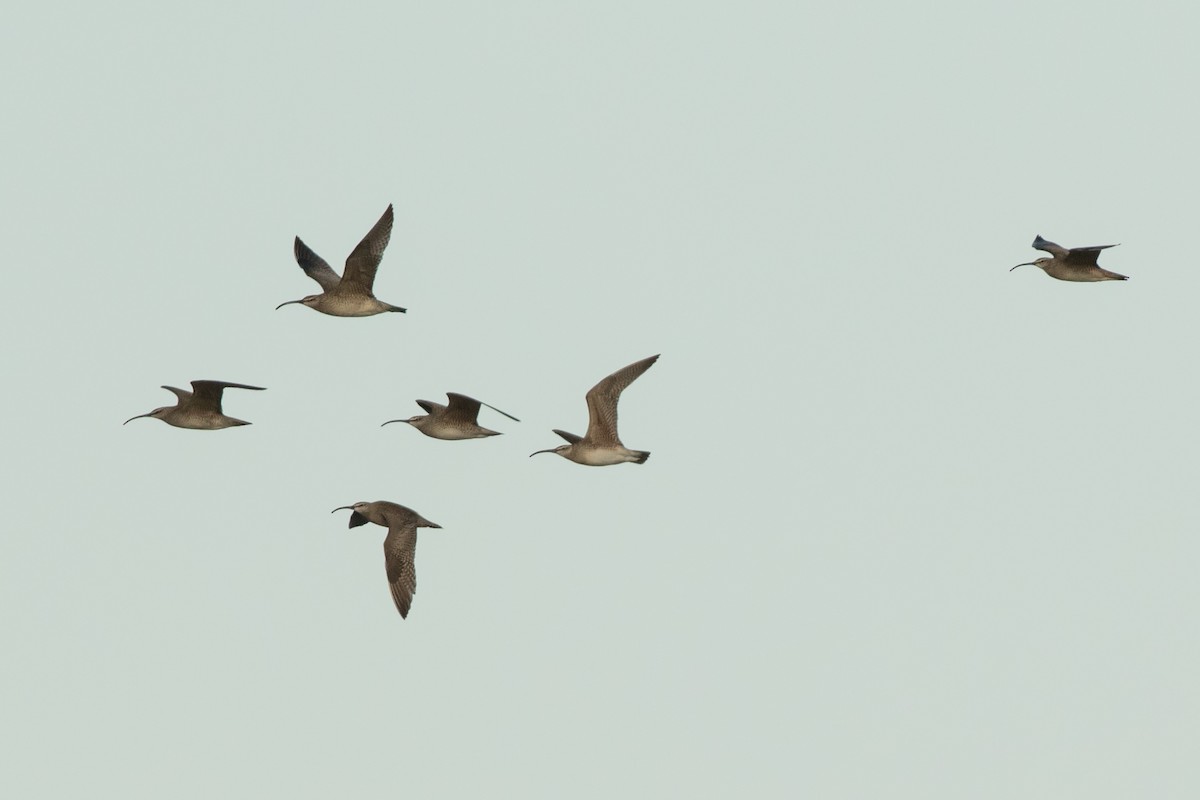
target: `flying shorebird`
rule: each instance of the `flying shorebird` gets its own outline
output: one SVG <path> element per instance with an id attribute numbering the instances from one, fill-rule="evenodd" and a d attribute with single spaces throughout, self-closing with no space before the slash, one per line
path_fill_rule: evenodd
<path id="1" fill-rule="evenodd" d="M 589 413 L 589 422 L 586 434 L 582 437 L 559 429 L 552 430 L 569 443 L 552 449 L 537 451 L 529 456 L 541 453 L 554 453 L 580 464 L 594 466 L 612 465 L 624 462 L 645 463 L 651 453 L 647 451 L 636 451 L 628 449 L 620 442 L 617 431 L 617 405 L 621 392 L 660 358 L 655 355 L 629 365 L 606 377 L 587 392 L 586 397 Z"/>
<path id="2" fill-rule="evenodd" d="M 1031 247 L 1050 253 L 1053 258 L 1041 258 L 1011 267 L 1010 272 L 1023 265 L 1032 265 L 1040 267 L 1047 275 L 1060 280 L 1075 282 L 1093 282 L 1113 280 L 1128 280 L 1127 276 L 1106 270 L 1098 266 L 1097 261 L 1101 250 L 1117 246 L 1113 245 L 1082 247 L 1068 249 L 1047 240 L 1038 235 Z"/>
<path id="3" fill-rule="evenodd" d="M 182 428 L 212 430 L 252 424 L 225 415 L 222 410 L 222 393 L 225 388 L 234 388 L 254 390 L 265 390 L 260 387 L 220 381 L 198 380 L 191 382 L 193 392 L 169 386 L 160 387 L 173 392 L 178 398 L 178 405 L 158 408 L 149 413 L 132 417 L 123 424 L 138 418 L 147 417 L 157 418 L 173 426 Z"/>
<path id="4" fill-rule="evenodd" d="M 299 303 L 326 314 L 344 317 L 370 316 L 385 312 L 405 312 L 406 309 L 379 301 L 373 294 L 373 283 L 384 251 L 388 244 L 393 224 L 393 208 L 390 204 L 381 218 L 362 240 L 347 259 L 343 275 L 339 278 L 327 262 L 314 252 L 296 236 L 294 244 L 295 258 L 305 273 L 322 287 L 323 292 L 280 304 L 275 310 L 289 304 Z"/>
<path id="5" fill-rule="evenodd" d="M 404 419 L 389 420 L 381 425 L 386 425 L 395 422 L 407 423 L 429 437 L 446 440 L 459 440 L 490 437 L 501 433 L 478 426 L 477 419 L 481 406 L 485 406 L 515 421 L 521 421 L 511 415 L 485 403 L 458 393 L 448 392 L 449 406 L 430 401 L 417 399 L 416 403 L 426 411 L 427 415 L 419 415 Z"/>
<path id="6" fill-rule="evenodd" d="M 428 521 L 411 509 L 388 501 L 358 502 L 359 503 L 334 509 L 331 513 L 347 509 L 352 510 L 348 528 L 353 528 L 370 522 L 388 528 L 384 543 L 386 573 L 394 602 L 402 618 L 407 618 L 416 589 L 415 567 L 414 562 L 418 527 L 441 528 L 438 524 Z"/>

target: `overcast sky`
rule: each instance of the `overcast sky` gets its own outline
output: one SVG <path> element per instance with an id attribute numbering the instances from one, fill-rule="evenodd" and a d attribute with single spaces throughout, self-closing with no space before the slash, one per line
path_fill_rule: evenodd
<path id="1" fill-rule="evenodd" d="M 0 36 L 5 112 L 0 229 L 11 276 L 4 300 L 4 535 L 0 539 L 0 793 L 13 797 L 564 798 L 1196 798 L 1200 739 L 1196 329 L 1197 11 L 1193 3 L 991 3 L 345 2 L 285 7 L 258 3 L 26 3 L 8 10 Z M 337 268 L 390 202 L 397 221 L 374 288 L 409 313 L 343 320 L 282 303 L 318 291 L 291 257 L 296 234 Z M 615 369 L 658 352 L 663 356 L 620 400 L 623 443 L 654 453 L 647 464 L 592 468 L 529 453 L 561 443 L 550 429 L 586 430 L 585 390 Z M 343 505 L 377 498 L 405 504 L 444 528 L 420 532 L 417 593 L 407 621 L 391 605 L 377 526 L 348 529 Z M 225 411 L 254 425 L 209 433 L 127 418 L 174 402 L 161 388 L 204 377 L 268 387 L 226 393 Z M 411 415 L 449 390 L 474 396 L 522 419 L 480 415 L 501 437 L 447 443 L 383 421 Z M 1100 261 L 1131 281 L 1072 285 L 1027 267 L 1035 234 L 1069 246 L 1121 243 Z"/>

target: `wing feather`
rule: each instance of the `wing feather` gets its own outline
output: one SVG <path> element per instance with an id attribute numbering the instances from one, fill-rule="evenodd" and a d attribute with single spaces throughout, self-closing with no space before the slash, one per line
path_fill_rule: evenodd
<path id="1" fill-rule="evenodd" d="M 389 526 L 389 532 L 384 541 L 385 561 L 386 572 L 391 593 L 397 609 L 403 618 L 407 617 L 416 589 L 415 564 L 415 551 L 417 536 L 416 524 L 410 523 Z"/>
<path id="2" fill-rule="evenodd" d="M 1117 246 L 1118 245 L 1107 245 L 1105 246 L 1091 246 L 1087 247 L 1071 248 L 1064 260 L 1065 263 L 1071 266 L 1077 266 L 1081 267 L 1092 266 L 1098 266 L 1097 261 L 1102 250 Z"/>
<path id="3" fill-rule="evenodd" d="M 324 291 L 332 290 L 338 285 L 341 279 L 328 263 L 310 248 L 297 236 L 294 242 L 294 254 L 297 262 L 306 274 L 320 285 Z"/>
<path id="4" fill-rule="evenodd" d="M 617 403 L 622 392 L 657 361 L 660 355 L 654 355 L 629 365 L 608 376 L 595 385 L 586 395 L 589 412 L 589 426 L 585 437 L 594 444 L 601 446 L 621 445 L 617 431 Z"/>
<path id="5" fill-rule="evenodd" d="M 224 388 L 234 388 L 264 391 L 264 387 L 260 387 L 236 383 L 210 380 L 196 380 L 191 382 L 194 391 L 193 402 L 197 407 L 204 407 L 222 413 L 222 396 Z"/>
<path id="6" fill-rule="evenodd" d="M 357 291 L 369 294 L 372 292 L 374 279 L 383 254 L 390 240 L 394 217 L 393 206 L 389 204 L 385 212 L 364 238 L 359 243 L 347 259 L 341 285 L 342 291 Z"/>

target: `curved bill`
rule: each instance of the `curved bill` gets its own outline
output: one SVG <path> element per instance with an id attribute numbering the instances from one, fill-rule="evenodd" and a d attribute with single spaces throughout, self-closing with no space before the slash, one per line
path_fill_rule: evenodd
<path id="1" fill-rule="evenodd" d="M 1009 270 L 1010 272 L 1014 270 L 1020 266 L 1029 265 L 1035 265 L 1036 267 L 1036 262 L 1023 262 L 1023 263 L 1016 265 Z"/>
<path id="2" fill-rule="evenodd" d="M 531 453 L 529 457 L 539 454 L 544 453 L 554 453 L 557 451 L 556 447 L 551 449 L 542 450 Z"/>
<path id="3" fill-rule="evenodd" d="M 302 300 L 298 300 L 294 301 L 289 301 L 281 304 L 274 309 L 278 310 L 283 307 L 290 304 L 299 304 L 303 302 Z"/>
<path id="4" fill-rule="evenodd" d="M 151 417 L 153 412 L 134 416 L 124 422 L 123 425 L 127 424 L 128 422 L 138 418 Z"/>
<path id="5" fill-rule="evenodd" d="M 410 420 L 406 419 L 395 419 L 397 420 L 392 420 L 382 423 L 380 427 L 385 426 L 388 424 L 399 422 L 407 423 Z"/>
<path id="6" fill-rule="evenodd" d="M 336 508 L 331 511 L 331 513 L 335 513 L 338 510 L 353 510 L 353 506 L 352 505 L 350 506 L 345 506 Z"/>

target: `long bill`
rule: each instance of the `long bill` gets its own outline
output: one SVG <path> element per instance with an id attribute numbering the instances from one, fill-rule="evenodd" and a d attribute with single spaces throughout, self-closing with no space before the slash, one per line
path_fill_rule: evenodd
<path id="1" fill-rule="evenodd" d="M 152 412 L 132 417 L 124 422 L 123 425 L 127 424 L 128 422 L 138 418 L 151 417 L 153 413 Z"/>
<path id="2" fill-rule="evenodd" d="M 1010 272 L 1014 270 L 1020 266 L 1029 265 L 1035 265 L 1036 267 L 1036 262 L 1023 262 L 1023 263 L 1014 266 L 1014 267 L 1010 268 Z"/>
<path id="3" fill-rule="evenodd" d="M 294 301 L 288 301 L 277 306 L 274 310 L 278 310 L 283 307 L 290 304 L 299 304 L 303 302 L 302 300 L 298 300 Z"/>
<path id="4" fill-rule="evenodd" d="M 542 450 L 531 453 L 529 457 L 539 454 L 544 453 L 553 453 L 557 452 L 557 448 L 553 448 L 551 449 Z"/>
<path id="5" fill-rule="evenodd" d="M 345 506 L 336 508 L 331 511 L 331 513 L 336 513 L 336 511 L 341 510 L 353 510 L 353 506 L 351 505 L 349 506 Z"/>
<path id="6" fill-rule="evenodd" d="M 400 422 L 406 423 L 410 420 L 406 419 L 395 419 L 397 420 L 392 420 L 382 423 L 381 427 L 391 423 Z"/>

